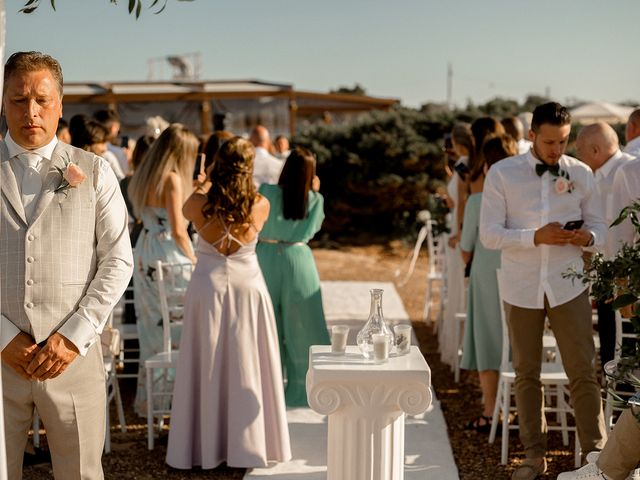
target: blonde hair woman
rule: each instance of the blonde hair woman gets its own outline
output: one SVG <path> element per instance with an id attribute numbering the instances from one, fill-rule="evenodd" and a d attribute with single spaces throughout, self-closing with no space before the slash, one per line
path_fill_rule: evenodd
<path id="1" fill-rule="evenodd" d="M 273 461 L 287 461 L 291 456 L 275 319 L 271 301 L 255 252 L 258 235 L 269 215 L 269 201 L 256 191 L 252 178 L 255 149 L 248 141 L 235 137 L 222 144 L 215 156 L 209 175 L 211 186 L 207 193 L 199 189 L 185 203 L 183 212 L 200 233 L 197 249 L 198 262 L 185 296 L 184 326 L 176 375 L 166 462 L 174 468 L 189 469 L 197 465 L 204 469 L 214 468 L 223 462 L 232 467 L 262 467 Z"/>
<path id="2" fill-rule="evenodd" d="M 136 217 L 142 220 L 143 228 L 135 246 L 133 282 L 134 286 L 134 299 L 140 346 L 140 366 L 149 357 L 161 351 L 163 338 L 155 268 L 156 261 L 188 263 L 196 261 L 187 231 L 187 222 L 182 213 L 182 206 L 186 198 L 192 191 L 192 176 L 198 145 L 197 137 L 183 125 L 171 124 L 152 145 L 131 179 L 128 192 Z M 139 368 L 138 385 L 134 407 L 139 415 L 146 415 L 145 373 L 144 368 Z M 180 332 L 175 332 L 176 338 Z"/>

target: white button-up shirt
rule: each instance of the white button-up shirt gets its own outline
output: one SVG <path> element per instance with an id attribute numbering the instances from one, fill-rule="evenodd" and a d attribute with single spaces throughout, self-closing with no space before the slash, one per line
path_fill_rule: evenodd
<path id="1" fill-rule="evenodd" d="M 273 156 L 265 149 L 261 147 L 255 147 L 255 153 L 253 179 L 257 189 L 262 184 L 277 184 L 279 179 L 280 174 L 283 167 L 283 162 Z"/>
<path id="2" fill-rule="evenodd" d="M 623 150 L 624 152 L 634 156 L 635 157 L 640 157 L 640 136 L 638 136 L 627 143 Z"/>
<path id="3" fill-rule="evenodd" d="M 48 171 L 52 155 L 58 140 L 55 136 L 49 143 L 37 149 L 32 150 L 28 150 L 20 146 L 13 140 L 7 131 L 5 139 L 10 158 L 10 164 L 14 173 L 20 193 L 22 192 L 21 180 L 27 167 L 24 161 L 17 156 L 26 152 L 38 154 L 41 158 L 41 160 L 36 167 L 43 181 Z"/>
<path id="4" fill-rule="evenodd" d="M 556 177 L 547 171 L 540 178 L 535 171 L 535 165 L 540 162 L 530 152 L 502 160 L 490 168 L 484 186 L 479 228 L 481 241 L 486 248 L 502 250 L 501 267 L 505 280 L 502 294 L 503 300 L 513 305 L 525 308 L 544 308 L 545 295 L 551 307 L 566 303 L 582 293 L 586 288 L 581 281 L 563 278 L 562 274 L 573 268 L 581 273 L 583 267 L 581 247 L 569 244 L 560 246 L 543 244 L 536 246 L 534 240 L 535 231 L 551 222 L 565 223 L 572 220 L 584 220 L 584 227 L 593 233 L 595 247 L 602 247 L 605 238 L 606 230 L 597 196 L 593 195 L 594 187 L 594 177 L 590 169 L 577 159 L 564 155 L 559 160 L 559 167 L 569 174 L 573 187 L 571 192 L 557 193 L 554 186 Z"/>
<path id="5" fill-rule="evenodd" d="M 616 219 L 621 210 L 635 201 L 640 201 L 640 158 L 638 158 L 626 163 L 619 168 L 615 174 L 613 184 L 613 208 L 614 216 Z M 628 218 L 619 225 L 611 228 L 612 243 L 615 251 L 624 243 L 632 244 L 637 235 L 636 231 L 629 218 Z"/>
<path id="6" fill-rule="evenodd" d="M 609 227 L 619 214 L 619 210 L 616 212 L 613 205 L 613 184 L 616 171 L 623 165 L 635 157 L 632 156 L 619 150 L 606 161 L 594 174 L 596 188 L 595 192 L 600 204 L 606 225 Z M 607 258 L 611 258 L 616 253 L 617 249 L 611 230 L 608 230 L 604 247 L 602 251 Z"/>
<path id="7" fill-rule="evenodd" d="M 517 141 L 518 154 L 524 154 L 528 152 L 531 149 L 532 143 L 531 141 L 523 138 Z"/>

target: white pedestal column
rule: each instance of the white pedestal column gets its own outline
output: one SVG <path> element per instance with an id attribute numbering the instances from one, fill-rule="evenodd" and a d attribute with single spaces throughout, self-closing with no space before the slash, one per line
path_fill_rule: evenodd
<path id="1" fill-rule="evenodd" d="M 404 476 L 404 413 L 415 415 L 423 412 L 431 405 L 430 380 L 430 370 L 417 347 L 412 347 L 408 355 L 390 358 L 388 363 L 378 365 L 363 358 L 357 347 L 348 347 L 345 355 L 330 354 L 330 346 L 312 346 L 310 353 L 310 367 L 307 376 L 307 390 L 310 407 L 319 413 L 328 415 L 328 480 L 402 480 Z"/>

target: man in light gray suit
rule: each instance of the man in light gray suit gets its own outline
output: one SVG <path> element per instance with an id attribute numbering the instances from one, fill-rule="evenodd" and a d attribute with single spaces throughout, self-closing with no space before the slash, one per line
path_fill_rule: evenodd
<path id="1" fill-rule="evenodd" d="M 0 259 L 1 319 L 0 340 L 8 472 L 10 479 L 20 479 L 24 449 L 35 406 L 45 426 L 56 479 L 103 479 L 101 459 L 105 430 L 105 381 L 99 337 L 110 312 L 124 291 L 132 273 L 132 255 L 127 226 L 126 208 L 114 173 L 102 158 L 57 141 L 56 128 L 62 113 L 62 71 L 56 59 L 38 52 L 17 52 L 5 64 L 3 102 L 8 131 L 5 141 L 0 142 L 0 166 L 2 174 L 0 213 Z"/>

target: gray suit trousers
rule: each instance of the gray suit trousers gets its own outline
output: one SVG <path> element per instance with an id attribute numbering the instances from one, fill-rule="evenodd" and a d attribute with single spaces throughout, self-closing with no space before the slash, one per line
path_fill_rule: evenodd
<path id="1" fill-rule="evenodd" d="M 103 480 L 101 459 L 105 435 L 105 417 L 106 401 L 105 378 L 100 342 L 96 342 L 89 350 L 85 357 L 78 356 L 60 377 L 43 381 L 30 381 L 22 378 L 10 367 L 2 363 L 2 376 L 4 400 L 5 432 L 7 455 L 8 479 L 17 480 L 22 479 L 22 466 L 24 451 L 32 421 L 34 405 L 46 430 L 56 480 Z"/>

